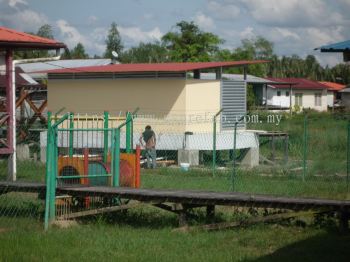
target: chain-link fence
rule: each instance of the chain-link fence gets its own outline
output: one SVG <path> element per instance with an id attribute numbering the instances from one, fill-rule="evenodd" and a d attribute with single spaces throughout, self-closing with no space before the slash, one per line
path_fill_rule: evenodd
<path id="1" fill-rule="evenodd" d="M 36 223 L 42 224 L 45 208 L 45 159 L 42 160 L 40 144 L 40 133 L 46 130 L 46 126 L 34 125 L 29 130 L 26 125 L 17 125 L 16 168 L 16 185 L 11 183 L 12 177 L 9 171 L 10 160 L 7 155 L 0 155 L 0 228 L 4 230 L 9 230 L 16 227 L 18 221 L 32 225 Z M 3 130 L 3 136 L 6 136 L 6 130 Z"/>
<path id="2" fill-rule="evenodd" d="M 113 186 L 113 168 L 120 170 L 119 182 L 134 176 L 137 161 L 140 166 L 138 187 L 148 189 L 202 190 L 208 191 L 241 192 L 296 197 L 312 197 L 334 199 L 349 199 L 349 119 L 343 114 L 317 113 L 311 112 L 301 114 L 254 112 L 237 121 L 245 122 L 246 129 L 222 129 L 223 118 L 178 117 L 156 118 L 148 116 L 135 115 L 131 126 L 119 128 L 119 145 L 115 143 L 117 127 L 126 121 L 125 117 L 114 118 L 106 115 L 93 118 L 80 119 L 70 118 L 57 128 L 57 155 L 54 160 L 57 165 L 57 185 Z M 28 218 L 38 220 L 44 219 L 45 203 L 45 178 L 48 146 L 47 141 L 47 132 L 42 127 L 26 131 L 25 139 L 18 139 L 17 150 L 17 183 L 22 183 L 22 187 L 10 187 L 3 184 L 0 188 L 0 223 L 11 223 L 12 219 Z M 117 204 L 103 198 L 77 199 L 67 196 L 58 196 L 55 200 L 56 210 L 56 217 L 66 217 L 68 213 L 84 209 L 104 208 Z M 8 160 L 4 155 L 0 161 L 0 183 L 8 180 Z M 144 131 L 148 125 L 154 133 L 154 148 L 146 142 L 153 134 Z M 117 146 L 120 151 L 119 168 L 111 163 L 117 159 L 115 154 Z M 136 146 L 142 144 L 140 158 L 136 153 Z M 118 185 L 136 187 L 136 182 Z M 29 186 L 23 182 L 40 183 Z M 135 155 L 131 161 L 128 154 Z M 90 175 L 88 179 L 79 176 Z M 130 162 L 121 164 L 123 159 Z M 129 164 L 133 161 L 134 166 Z"/>

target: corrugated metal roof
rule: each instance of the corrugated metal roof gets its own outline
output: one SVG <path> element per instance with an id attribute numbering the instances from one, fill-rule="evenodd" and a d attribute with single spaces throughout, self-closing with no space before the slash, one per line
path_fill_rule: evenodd
<path id="1" fill-rule="evenodd" d="M 350 87 L 346 88 L 345 88 L 339 91 L 339 92 L 344 93 L 350 93 Z"/>
<path id="2" fill-rule="evenodd" d="M 350 40 L 345 41 L 341 42 L 340 42 L 327 45 L 322 46 L 317 48 L 314 49 L 316 50 L 321 50 L 321 52 L 339 52 L 350 51 Z"/>
<path id="3" fill-rule="evenodd" d="M 345 88 L 346 86 L 347 85 L 332 82 L 320 81 L 318 81 L 322 84 L 326 86 L 327 86 L 328 90 L 333 91 L 339 91 Z"/>
<path id="4" fill-rule="evenodd" d="M 64 44 L 54 40 L 33 35 L 21 32 L 11 29 L 4 27 L 0 27 L 0 47 L 17 49 L 20 48 L 40 48 L 49 49 L 64 48 L 65 46 Z"/>
<path id="5" fill-rule="evenodd" d="M 247 74 L 247 78 L 246 82 L 249 83 L 263 84 L 266 83 L 272 83 L 274 82 L 264 78 L 262 78 Z M 242 74 L 222 74 L 222 78 L 230 80 L 239 81 L 243 81 L 244 79 L 244 75 Z M 216 75 L 215 73 L 201 73 L 200 78 L 206 80 L 211 80 L 215 79 Z"/>
<path id="6" fill-rule="evenodd" d="M 309 80 L 310 79 L 296 78 L 272 78 L 268 77 L 270 78 L 265 78 L 267 79 L 274 82 L 281 83 L 289 83 L 293 84 L 292 87 L 294 89 L 327 89 L 327 86 L 326 86 L 322 84 L 317 81 Z M 290 85 L 288 84 L 281 84 L 277 85 L 269 84 L 272 88 L 290 88 Z"/>
<path id="7" fill-rule="evenodd" d="M 24 71 L 17 67 L 16 66 L 15 74 L 16 72 L 16 77 L 15 84 L 16 82 L 16 87 L 31 86 L 38 85 L 38 83 L 28 75 L 22 72 Z M 0 75 L 0 87 L 2 88 L 6 87 L 6 75 Z"/>
<path id="8" fill-rule="evenodd" d="M 94 66 L 98 66 L 111 64 L 111 59 L 74 59 L 70 60 L 64 60 L 52 61 L 44 62 L 30 63 L 18 64 L 19 68 L 20 66 L 24 72 L 29 73 L 46 71 L 58 69 L 77 68 L 81 67 Z M 47 74 L 43 73 L 37 73 L 40 75 L 44 76 Z M 30 75 L 36 76 L 38 75 L 36 74 L 32 74 Z"/>
<path id="9" fill-rule="evenodd" d="M 204 69 L 210 69 L 224 67 L 233 67 L 249 65 L 252 64 L 265 63 L 268 61 L 262 60 L 257 60 L 253 61 L 241 61 L 219 62 L 203 62 L 171 63 L 159 63 L 137 64 L 117 64 L 101 66 L 95 66 L 75 68 L 65 69 L 60 69 L 48 71 L 47 73 L 63 74 L 72 73 L 109 73 L 142 72 L 180 72 L 197 70 Z"/>

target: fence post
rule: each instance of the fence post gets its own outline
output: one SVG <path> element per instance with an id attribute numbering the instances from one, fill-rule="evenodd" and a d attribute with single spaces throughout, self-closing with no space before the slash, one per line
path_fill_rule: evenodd
<path id="1" fill-rule="evenodd" d="M 113 165 L 113 179 L 112 183 L 113 187 L 117 187 L 119 186 L 120 168 L 120 128 L 116 128 L 118 129 L 115 129 L 114 138 L 114 149 L 113 156 L 114 154 Z"/>
<path id="2" fill-rule="evenodd" d="M 233 155 L 233 168 L 231 182 L 232 180 L 232 187 L 231 191 L 234 191 L 235 189 L 235 184 L 236 168 L 236 140 L 237 126 L 238 122 L 235 122 L 234 129 L 234 138 Z"/>
<path id="3" fill-rule="evenodd" d="M 213 177 L 215 176 L 216 162 L 216 119 L 214 116 L 213 121 L 213 154 L 212 158 L 213 156 L 212 165 L 212 173 Z"/>
<path id="4" fill-rule="evenodd" d="M 55 128 L 51 128 L 52 133 L 50 137 L 51 137 L 51 166 L 52 168 L 50 174 L 50 198 L 49 202 L 50 208 L 49 221 L 51 222 L 55 220 L 55 215 L 56 217 L 55 210 L 56 189 L 57 164 L 57 153 L 58 155 L 57 148 L 57 129 Z"/>
<path id="5" fill-rule="evenodd" d="M 47 230 L 49 226 L 49 222 L 50 196 L 51 189 L 50 188 L 50 184 L 51 175 L 50 175 L 52 167 L 51 164 L 51 156 L 52 152 L 51 143 L 51 134 L 52 136 L 51 129 L 51 121 L 52 113 L 48 110 L 47 115 L 48 128 L 47 131 L 46 156 L 46 188 L 45 207 L 44 226 L 45 230 Z"/>
<path id="6" fill-rule="evenodd" d="M 109 113 L 106 111 L 104 111 L 104 145 L 103 162 L 106 163 L 107 163 L 108 151 L 108 135 L 109 119 Z"/>
<path id="7" fill-rule="evenodd" d="M 69 130 L 70 128 L 69 133 L 69 156 L 72 157 L 73 155 L 73 137 L 74 133 L 73 135 L 74 121 L 74 113 L 70 113 L 69 118 Z"/>
<path id="8" fill-rule="evenodd" d="M 236 144 L 237 132 L 237 127 L 238 123 L 244 119 L 244 116 L 242 116 L 239 120 L 235 122 L 234 127 L 234 137 L 233 154 L 233 168 L 231 180 L 232 182 L 232 191 L 236 190 L 235 189 L 235 185 L 236 171 L 236 150 L 237 142 Z"/>
<path id="9" fill-rule="evenodd" d="M 213 157 L 212 164 L 212 173 L 213 177 L 215 176 L 216 162 L 216 157 L 217 159 L 216 152 L 216 119 L 219 114 L 224 110 L 222 109 L 214 115 L 213 120 L 213 152 L 212 159 Z"/>
<path id="10" fill-rule="evenodd" d="M 307 133 L 308 125 L 308 118 L 307 114 L 305 114 L 304 119 L 304 131 L 303 148 L 303 175 L 302 180 L 305 181 L 305 178 L 307 174 L 307 162 L 308 140 L 308 131 Z"/>
<path id="11" fill-rule="evenodd" d="M 126 119 L 126 153 L 131 153 L 132 150 L 131 139 L 132 122 L 132 116 L 130 112 L 127 112 Z"/>
<path id="12" fill-rule="evenodd" d="M 349 191 L 349 181 L 350 165 L 350 122 L 348 122 L 347 129 L 347 171 L 346 180 L 347 194 Z"/>

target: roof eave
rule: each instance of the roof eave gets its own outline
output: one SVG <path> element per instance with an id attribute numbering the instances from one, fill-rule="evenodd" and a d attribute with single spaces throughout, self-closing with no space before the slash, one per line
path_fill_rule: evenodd
<path id="1" fill-rule="evenodd" d="M 12 49 L 15 50 L 23 50 L 40 49 L 53 50 L 55 49 L 66 48 L 66 45 L 62 43 L 59 42 L 55 43 L 42 43 L 22 42 L 16 42 L 0 41 L 0 50 Z"/>

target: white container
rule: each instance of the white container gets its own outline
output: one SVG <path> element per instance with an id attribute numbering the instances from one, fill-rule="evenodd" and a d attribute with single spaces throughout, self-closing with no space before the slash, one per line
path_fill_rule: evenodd
<path id="1" fill-rule="evenodd" d="M 190 166 L 190 164 L 188 163 L 180 163 L 180 167 L 182 171 L 188 171 Z"/>

